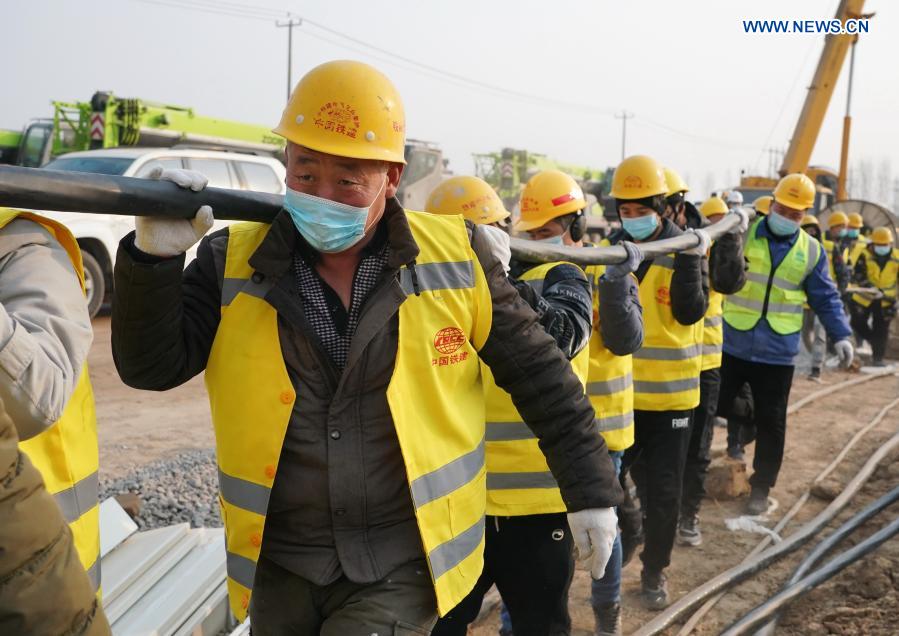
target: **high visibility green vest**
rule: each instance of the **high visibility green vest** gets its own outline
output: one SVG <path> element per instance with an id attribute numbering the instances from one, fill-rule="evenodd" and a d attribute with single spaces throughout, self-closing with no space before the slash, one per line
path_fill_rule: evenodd
<path id="1" fill-rule="evenodd" d="M 398 348 L 387 398 L 404 461 L 421 540 L 431 574 L 440 615 L 446 614 L 471 591 L 483 568 L 486 497 L 484 398 L 478 354 L 489 334 L 492 318 L 491 298 L 485 275 L 470 245 L 462 217 L 405 212 L 419 252 L 415 265 L 417 292 L 413 292 L 410 270 L 403 266 L 396 289 L 384 293 L 406 294 L 399 310 Z M 246 616 L 265 527 L 266 514 L 286 432 L 295 403 L 304 399 L 294 391 L 280 347 L 277 312 L 264 298 L 273 281 L 254 272 L 248 261 L 270 228 L 257 222 L 230 225 L 224 277 L 221 317 L 205 373 L 215 432 L 222 516 L 225 528 L 228 586 L 231 608 L 240 621 Z"/>
<path id="2" fill-rule="evenodd" d="M 535 436 L 523 421 L 513 403 L 510 395 L 496 385 L 489 368 L 482 364 L 486 404 L 487 515 L 495 516 L 519 516 L 563 512 L 567 509 Z M 555 262 L 540 265 L 525 272 L 519 279 L 534 287 L 538 294 L 542 293 L 542 284 L 548 272 L 562 263 Z M 572 369 L 583 384 L 586 380 L 590 347 L 585 347 L 571 361 Z"/>
<path id="3" fill-rule="evenodd" d="M 100 560 L 98 480 L 99 456 L 95 404 L 87 367 L 85 363 L 74 390 L 59 420 L 51 427 L 30 439 L 20 442 L 19 447 L 41 473 L 48 491 L 53 495 L 72 531 L 73 541 L 81 562 L 97 592 L 100 588 Z M 83 289 L 84 281 L 81 252 L 75 239 L 67 228 L 58 222 L 30 213 L 0 207 L 0 229 L 17 218 L 25 218 L 39 224 L 50 232 L 66 250 Z"/>
<path id="4" fill-rule="evenodd" d="M 747 331 L 753 329 L 762 317 L 766 318 L 773 331 L 781 335 L 787 335 L 799 332 L 802 326 L 803 305 L 807 301 L 803 283 L 813 270 L 820 256 L 821 244 L 816 240 L 812 240 L 807 233 L 799 230 L 795 242 L 776 269 L 772 267 L 768 239 L 758 235 L 758 228 L 765 219 L 758 219 L 750 229 L 743 253 L 748 261 L 747 281 L 740 291 L 726 298 L 724 310 L 724 321 L 736 330 Z"/>

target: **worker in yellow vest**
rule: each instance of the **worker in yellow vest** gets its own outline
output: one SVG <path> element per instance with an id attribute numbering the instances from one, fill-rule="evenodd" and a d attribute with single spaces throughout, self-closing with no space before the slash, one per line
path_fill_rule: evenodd
<path id="1" fill-rule="evenodd" d="M 53 496 L 71 530 L 71 540 L 81 563 L 84 585 L 98 592 L 100 576 L 99 561 L 98 451 L 95 410 L 85 361 L 93 338 L 84 292 L 84 279 L 79 248 L 72 234 L 61 224 L 29 212 L 0 208 L 0 343 L 0 370 L 7 377 L 0 384 L 0 399 L 15 426 L 20 449 L 40 472 L 48 492 Z M 54 556 L 54 567 L 46 566 L 38 532 L 34 541 L 3 545 L 0 551 L 15 554 L 21 568 L 20 574 L 6 573 L 7 587 L 16 588 L 23 577 L 29 581 L 43 571 L 51 579 L 59 562 Z M 16 595 L 24 625 L 41 624 L 37 616 L 50 610 L 57 601 L 64 605 L 76 598 L 81 581 L 73 579 L 71 597 L 61 590 L 34 597 L 35 590 L 45 589 L 38 583 L 28 594 Z M 108 626 L 95 597 L 83 610 L 84 626 L 96 620 L 93 633 L 108 633 Z M 45 519 L 33 519 L 29 524 L 36 530 L 44 524 Z M 7 633 L 26 633 L 12 629 Z"/>
<path id="2" fill-rule="evenodd" d="M 643 469 L 634 475 L 640 492 L 644 519 L 645 544 L 642 554 L 641 594 L 644 604 L 651 609 L 663 609 L 669 602 L 664 570 L 669 564 L 677 528 L 684 466 L 689 440 L 691 419 L 699 398 L 703 329 L 702 321 L 708 305 L 708 284 L 706 254 L 711 241 L 705 231 L 691 228 L 700 244 L 686 252 L 643 260 L 636 272 L 644 321 L 644 339 L 642 348 L 633 354 L 635 442 L 624 454 L 622 471 L 626 473 L 639 458 Z M 622 225 L 622 231 L 610 237 L 613 244 L 626 240 L 640 243 L 678 236 L 684 233 L 669 220 L 661 217 L 665 210 L 665 196 L 668 190 L 662 166 L 651 157 L 639 155 L 624 159 L 614 172 L 611 191 Z"/>
<path id="3" fill-rule="evenodd" d="M 123 239 L 116 265 L 116 293 L 113 309 L 113 345 L 118 371 L 127 384 L 158 391 L 179 385 L 204 369 L 215 431 L 231 608 L 240 620 L 249 613 L 255 635 L 425 632 L 469 594 L 482 573 L 487 495 L 482 359 L 500 386 L 509 392 L 528 429 L 534 431 L 560 493 L 579 554 L 601 571 L 611 550 L 615 507 L 621 495 L 604 443 L 595 433 L 593 411 L 568 361 L 509 282 L 484 231 L 460 217 L 403 210 L 395 196 L 405 165 L 405 120 L 401 100 L 391 81 L 373 67 L 354 61 L 334 61 L 313 68 L 297 83 L 275 132 L 287 140 L 287 191 L 282 212 L 269 224 L 237 223 L 202 239 L 194 261 L 182 272 L 184 254 L 212 225 L 211 209 L 203 205 L 193 220 L 137 219 L 136 232 Z M 178 170 L 161 176 L 193 189 L 204 188 L 203 176 Z"/>
<path id="4" fill-rule="evenodd" d="M 870 242 L 868 238 L 862 235 L 864 227 L 864 221 L 862 215 L 856 212 L 853 212 L 848 215 L 847 232 L 843 242 L 843 246 L 848 252 L 848 264 L 850 269 L 854 267 L 860 257 L 865 251 Z"/>
<path id="5" fill-rule="evenodd" d="M 466 635 L 470 623 L 478 616 L 485 593 L 495 584 L 507 608 L 511 629 L 516 633 L 568 633 L 571 621 L 568 611 L 568 590 L 574 571 L 573 542 L 565 516 L 565 505 L 533 434 L 527 429 L 509 394 L 495 384 L 489 368 L 483 367 L 486 410 L 487 521 L 483 572 L 471 593 L 437 623 L 432 633 L 436 636 Z M 522 297 L 539 314 L 542 327 L 551 335 L 583 383 L 586 379 L 592 316 L 590 285 L 582 270 L 571 263 L 553 262 L 538 265 L 514 262 L 515 283 Z M 460 214 L 490 233 L 508 237 L 504 231 L 488 224 L 508 216 L 499 197 L 487 183 L 474 177 L 458 176 L 445 181 L 430 194 L 424 211 L 437 214 Z M 552 206 L 539 182 L 541 173 L 532 178 L 523 190 L 522 200 Z M 566 212 L 586 205 L 582 195 L 554 206 Z M 535 206 L 523 206 L 520 226 L 535 222 Z M 563 194 L 576 192 L 569 187 Z"/>
<path id="6" fill-rule="evenodd" d="M 894 248 L 894 237 L 890 227 L 877 227 L 871 234 L 871 243 L 859 257 L 854 270 L 855 281 L 861 286 L 879 290 L 884 296 L 879 300 L 873 300 L 860 293 L 853 293 L 852 298 L 852 324 L 854 331 L 871 344 L 873 366 L 885 366 L 884 357 L 889 334 L 889 326 L 896 314 L 897 292 L 897 274 L 899 274 L 899 250 Z"/>
<path id="7" fill-rule="evenodd" d="M 804 303 L 807 301 L 825 327 L 843 364 L 851 364 L 853 348 L 848 338 L 851 334 L 837 289 L 827 271 L 828 261 L 820 244 L 800 229 L 801 220 L 815 202 L 815 184 L 803 173 L 784 176 L 778 183 L 769 215 L 753 223 L 744 246 L 748 267 L 745 286 L 724 301 L 724 350 L 722 361 L 719 415 L 729 417 L 734 400 L 744 384 L 749 382 L 754 398 L 754 416 L 757 432 L 750 497 L 746 509 L 749 514 L 757 515 L 766 512 L 769 489 L 774 486 L 783 459 L 787 405 L 794 371 L 793 360 L 798 353 Z"/>
<path id="8" fill-rule="evenodd" d="M 705 494 L 705 480 L 711 460 L 711 446 L 714 422 L 717 412 L 723 339 L 722 306 L 725 295 L 736 291 L 744 284 L 744 263 L 742 245 L 742 234 L 748 226 L 748 214 L 740 207 L 729 208 L 724 200 L 718 197 L 712 197 L 703 203 L 699 209 L 708 227 L 722 220 L 727 213 L 740 215 L 740 222 L 735 231 L 724 235 L 713 244 L 709 252 L 709 295 L 708 308 L 703 320 L 702 356 L 699 403 L 693 413 L 683 481 L 683 489 L 679 515 L 677 541 L 682 545 L 698 547 L 702 542 L 699 514 L 702 500 Z"/>
<path id="9" fill-rule="evenodd" d="M 814 224 L 819 226 L 817 234 L 812 230 L 812 236 L 821 242 L 827 255 L 830 275 L 832 279 L 842 293 L 848 285 L 851 274 L 849 263 L 849 249 L 846 242 L 849 230 L 847 229 L 848 219 L 842 211 L 834 211 L 827 219 L 828 230 L 825 236 L 821 236 L 820 227 L 815 217 L 811 215 L 805 215 L 814 220 Z"/>

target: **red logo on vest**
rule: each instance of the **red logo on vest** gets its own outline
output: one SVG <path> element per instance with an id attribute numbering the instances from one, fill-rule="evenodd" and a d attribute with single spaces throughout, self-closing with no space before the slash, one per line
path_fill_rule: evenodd
<path id="1" fill-rule="evenodd" d="M 454 327 L 446 327 L 437 332 L 434 339 L 434 346 L 437 351 L 442 354 L 451 354 L 455 352 L 465 344 L 466 338 L 461 329 Z"/>

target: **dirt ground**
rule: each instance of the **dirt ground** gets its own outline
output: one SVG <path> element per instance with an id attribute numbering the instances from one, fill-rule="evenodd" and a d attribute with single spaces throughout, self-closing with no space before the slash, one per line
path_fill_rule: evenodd
<path id="1" fill-rule="evenodd" d="M 213 439 L 208 406 L 201 377 L 164 394 L 133 390 L 120 383 L 111 358 L 109 317 L 100 317 L 94 322 L 95 342 L 89 361 L 97 403 L 102 474 L 118 478 L 134 467 L 187 450 L 212 447 Z M 777 634 L 896 634 L 899 611 L 899 540 L 890 541 L 862 562 L 851 567 L 795 605 L 784 618 Z M 829 393 L 789 418 L 787 449 L 779 482 L 770 494 L 779 504 L 768 525 L 772 527 L 846 442 L 887 403 L 899 395 L 899 379 L 887 375 L 844 392 Z M 669 572 L 669 590 L 674 600 L 739 561 L 761 540 L 760 535 L 728 531 L 723 520 L 741 515 L 744 501 L 705 501 L 701 516 L 704 544 L 697 548 L 676 547 Z M 787 579 L 806 548 L 730 592 L 705 619 L 695 634 L 715 634 L 772 593 Z M 899 409 L 895 410 L 856 447 L 830 479 L 831 487 L 839 490 L 878 445 L 899 429 Z M 654 616 L 639 606 L 639 560 L 635 558 L 623 573 L 624 633 L 631 633 Z M 589 573 L 578 570 L 572 589 L 570 603 L 575 636 L 592 635 L 594 622 L 589 602 Z M 851 507 L 857 510 L 899 483 L 899 464 L 884 463 Z M 483 622 L 469 631 L 476 636 L 492 636 L 498 632 L 498 610 L 494 609 Z M 791 395 L 793 401 L 827 386 L 812 383 L 797 374 Z M 828 502 L 812 497 L 786 534 L 824 508 Z M 880 520 L 856 535 L 847 545 L 869 535 L 897 513 L 889 509 Z M 833 385 L 852 376 L 838 372 L 825 373 L 824 382 Z M 714 447 L 722 452 L 725 430 L 716 428 Z M 852 512 L 845 512 L 839 519 L 847 519 Z"/>
<path id="2" fill-rule="evenodd" d="M 93 321 L 94 339 L 88 362 L 96 403 L 98 420 L 101 475 L 110 478 L 122 477 L 134 467 L 184 451 L 213 447 L 213 436 L 209 408 L 201 375 L 177 389 L 162 393 L 135 390 L 122 383 L 114 367 L 110 343 L 110 317 L 102 316 Z"/>

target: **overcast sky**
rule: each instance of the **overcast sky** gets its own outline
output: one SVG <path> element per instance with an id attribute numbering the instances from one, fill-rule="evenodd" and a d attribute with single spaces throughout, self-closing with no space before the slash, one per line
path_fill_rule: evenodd
<path id="1" fill-rule="evenodd" d="M 613 116 L 624 108 L 635 115 L 628 123 L 627 154 L 646 153 L 679 170 L 701 197 L 708 189 L 735 185 L 741 169 L 765 172 L 769 164 L 766 147 L 786 147 L 823 45 L 823 34 L 744 34 L 743 19 L 832 19 L 838 0 L 696 0 L 692 1 L 454 0 L 332 1 L 246 0 L 3 0 L 0 5 L 4 55 L 0 67 L 0 128 L 21 128 L 29 118 L 51 114 L 50 100 L 87 100 L 97 88 L 121 95 L 190 106 L 205 115 L 269 125 L 277 123 L 286 92 L 286 29 L 276 29 L 270 9 L 288 11 L 314 22 L 294 30 L 294 81 L 314 65 L 333 59 L 360 59 L 381 68 L 397 85 L 405 102 L 409 137 L 439 142 L 457 174 L 472 171 L 471 153 L 495 151 L 506 145 L 541 152 L 560 160 L 603 168 L 621 160 L 621 121 Z M 852 160 L 890 161 L 899 170 L 899 4 L 894 0 L 868 0 L 864 10 L 878 12 L 858 47 L 853 101 Z M 846 94 L 847 62 L 811 161 L 837 167 Z M 398 59 L 395 55 L 504 90 L 502 94 L 461 84 Z M 380 53 L 321 29 L 321 25 L 385 50 Z M 211 8 L 215 13 L 185 8 L 188 2 Z"/>

